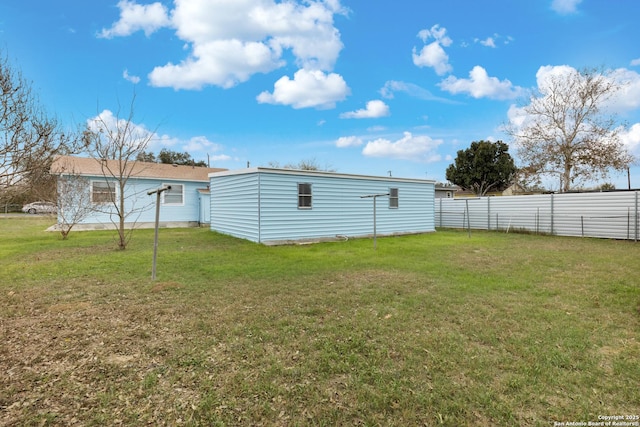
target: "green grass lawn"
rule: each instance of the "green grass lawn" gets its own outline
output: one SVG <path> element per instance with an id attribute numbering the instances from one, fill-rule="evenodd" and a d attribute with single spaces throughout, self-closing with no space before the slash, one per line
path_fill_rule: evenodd
<path id="1" fill-rule="evenodd" d="M 439 231 L 431 234 L 378 239 L 377 251 L 368 239 L 300 246 L 267 247 L 198 229 L 161 229 L 156 282 L 150 281 L 154 230 L 137 230 L 127 250 L 118 252 L 112 231 L 72 232 L 68 241 L 43 230 L 52 223 L 50 218 L 31 218 L 0 219 L 0 425 L 396 425 L 459 425 L 552 426 L 557 422 L 597 422 L 600 415 L 640 416 L 640 245 L 634 242 L 481 232 Z"/>

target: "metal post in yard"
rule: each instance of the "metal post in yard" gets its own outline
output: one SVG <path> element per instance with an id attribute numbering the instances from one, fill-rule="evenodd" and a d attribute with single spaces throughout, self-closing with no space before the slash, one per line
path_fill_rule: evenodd
<path id="1" fill-rule="evenodd" d="M 390 193 L 386 193 L 382 194 L 375 194 L 360 196 L 362 198 L 372 198 L 373 200 L 373 232 L 374 250 L 378 249 L 377 248 L 377 232 L 376 227 L 377 229 L 376 222 L 377 222 L 376 217 L 376 201 L 378 197 L 389 196 Z"/>
<path id="2" fill-rule="evenodd" d="M 152 266 L 152 280 L 156 280 L 156 265 L 158 242 L 159 216 L 160 210 L 160 196 L 162 192 L 166 191 L 171 189 L 171 186 L 164 186 L 152 191 L 147 192 L 148 195 L 156 194 L 156 201 L 155 224 L 155 229 L 154 246 Z"/>

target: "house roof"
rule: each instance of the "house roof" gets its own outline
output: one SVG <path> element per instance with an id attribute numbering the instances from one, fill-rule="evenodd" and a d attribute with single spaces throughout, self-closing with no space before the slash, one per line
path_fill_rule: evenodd
<path id="1" fill-rule="evenodd" d="M 148 178 L 173 179 L 187 181 L 200 181 L 207 182 L 209 173 L 225 171 L 227 169 L 165 164 L 148 162 L 130 161 L 127 166 L 129 176 L 140 178 Z M 109 171 L 118 171 L 118 160 L 102 160 L 86 157 L 64 156 L 56 156 L 52 164 L 50 171 L 53 175 L 75 174 L 83 176 L 113 176 Z"/>

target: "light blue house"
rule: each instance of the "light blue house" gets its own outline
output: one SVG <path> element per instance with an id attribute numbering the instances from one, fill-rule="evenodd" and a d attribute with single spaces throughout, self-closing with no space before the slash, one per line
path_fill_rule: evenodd
<path id="1" fill-rule="evenodd" d="M 210 222 L 211 230 L 260 243 L 273 244 L 305 240 L 321 240 L 348 237 L 363 237 L 373 235 L 373 203 L 376 202 L 376 233 L 381 236 L 431 232 L 435 231 L 434 216 L 434 200 L 435 182 L 428 180 L 352 175 L 327 172 L 264 168 L 252 168 L 240 170 L 216 172 L 209 175 L 211 195 Z M 376 198 L 363 196 L 381 195 Z"/>
<path id="2" fill-rule="evenodd" d="M 116 177 L 119 173 L 120 166 L 116 160 L 99 160 L 92 158 L 65 156 L 59 156 L 54 159 L 51 169 L 51 173 L 58 176 L 58 223 L 62 223 L 64 215 L 71 216 L 77 204 L 82 203 L 90 207 L 88 214 L 80 219 L 74 229 L 96 229 L 113 228 L 118 221 L 113 201 L 124 198 L 127 227 L 145 228 L 154 226 L 156 196 L 147 193 L 163 186 L 171 186 L 170 190 L 163 192 L 160 199 L 161 207 L 160 222 L 162 226 L 169 227 L 195 226 L 209 222 L 210 197 L 208 174 L 225 170 L 225 169 L 139 162 L 129 162 L 122 169 L 128 178 L 122 195 Z M 82 187 L 73 189 L 76 195 L 70 195 L 68 183 L 72 180 L 81 181 Z"/>

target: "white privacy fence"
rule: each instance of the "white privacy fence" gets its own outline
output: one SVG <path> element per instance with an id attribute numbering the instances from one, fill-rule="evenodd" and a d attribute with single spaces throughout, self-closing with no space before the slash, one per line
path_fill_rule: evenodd
<path id="1" fill-rule="evenodd" d="M 532 232 L 568 236 L 576 236 L 635 240 L 640 239 L 639 211 L 640 191 L 617 191 L 615 192 L 547 194 L 543 195 L 513 196 L 449 199 L 442 198 L 435 201 L 435 221 L 437 227 L 454 228 L 496 230 L 526 230 Z"/>

